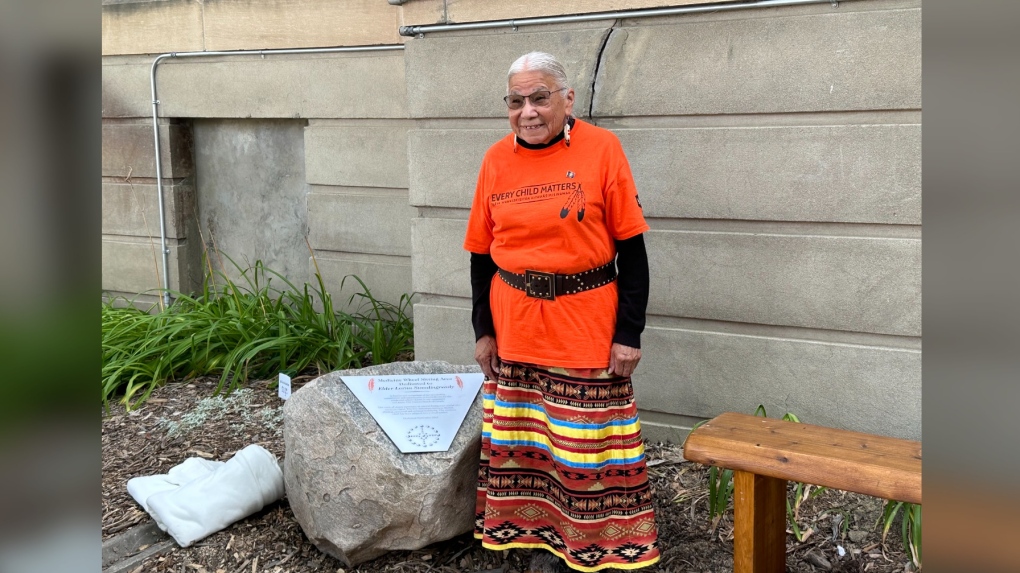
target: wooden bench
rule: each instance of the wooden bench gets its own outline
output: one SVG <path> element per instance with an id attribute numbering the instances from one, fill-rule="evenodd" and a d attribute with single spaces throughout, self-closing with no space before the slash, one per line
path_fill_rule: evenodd
<path id="1" fill-rule="evenodd" d="M 724 413 L 691 432 L 684 445 L 684 457 L 692 461 L 734 470 L 734 573 L 783 573 L 786 569 L 786 508 L 787 480 L 796 481 L 860 493 L 876 497 L 921 504 L 922 442 L 880 436 L 736 413 Z"/>

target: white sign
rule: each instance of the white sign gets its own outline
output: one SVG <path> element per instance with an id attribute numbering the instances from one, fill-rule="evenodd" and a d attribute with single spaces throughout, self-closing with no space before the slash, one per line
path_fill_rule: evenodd
<path id="1" fill-rule="evenodd" d="M 285 400 L 289 399 L 291 392 L 291 377 L 283 373 L 279 373 L 278 391 L 278 395 L 281 399 Z"/>
<path id="2" fill-rule="evenodd" d="M 342 378 L 346 386 L 352 391 L 402 453 L 447 451 L 482 385 L 483 377 L 482 373 L 459 373 L 374 376 L 346 376 Z"/>

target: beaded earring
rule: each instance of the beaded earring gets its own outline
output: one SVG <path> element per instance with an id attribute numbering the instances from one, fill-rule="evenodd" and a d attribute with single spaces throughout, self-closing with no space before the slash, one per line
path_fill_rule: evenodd
<path id="1" fill-rule="evenodd" d="M 513 152 L 516 153 L 517 153 L 518 143 L 516 134 L 515 133 L 513 140 Z"/>
<path id="2" fill-rule="evenodd" d="M 564 124 L 564 141 L 566 146 L 569 147 L 570 145 L 570 125 L 569 121 Z"/>

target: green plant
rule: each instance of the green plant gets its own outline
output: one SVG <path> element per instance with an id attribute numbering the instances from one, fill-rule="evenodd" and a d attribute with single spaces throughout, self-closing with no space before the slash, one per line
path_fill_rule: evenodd
<path id="1" fill-rule="evenodd" d="M 922 562 L 922 505 L 899 501 L 886 500 L 883 510 L 883 514 L 880 520 L 882 524 L 882 535 L 881 540 L 884 547 L 887 535 L 897 516 L 902 512 L 901 533 L 904 551 L 909 554 L 914 565 L 920 570 Z"/>
<path id="2" fill-rule="evenodd" d="M 353 278 L 360 286 L 363 291 L 352 294 L 348 303 L 353 304 L 356 298 L 361 300 L 359 310 L 350 317 L 355 326 L 353 333 L 355 343 L 366 349 L 371 360 L 377 364 L 391 362 L 403 353 L 413 352 L 413 322 L 407 317 L 411 307 L 412 295 L 403 294 L 396 305 L 376 299 L 362 280 L 353 274 L 341 280 L 341 291 L 347 278 Z"/>
<path id="3" fill-rule="evenodd" d="M 214 269 L 206 255 L 207 276 L 198 295 L 175 293 L 176 300 L 170 307 L 156 312 L 120 305 L 121 300 L 108 301 L 102 308 L 102 404 L 116 398 L 130 409 L 143 403 L 153 390 L 169 380 L 212 374 L 221 376 L 215 392 L 230 391 L 251 378 L 269 378 L 282 371 L 299 372 L 312 367 L 321 372 L 387 362 L 413 350 L 413 325 L 408 314 L 412 296 L 404 295 L 396 306 L 375 299 L 363 281 L 354 277 L 363 290 L 359 295 L 364 303 L 354 315 L 336 310 L 316 265 L 316 287 L 306 284 L 299 288 L 277 272 L 266 268 L 260 261 L 245 269 L 227 257 L 240 276 L 235 280 Z"/>
<path id="4" fill-rule="evenodd" d="M 717 527 L 719 522 L 726 511 L 732 496 L 734 486 L 733 481 L 733 470 L 727 469 L 721 469 L 712 465 L 709 470 L 709 506 L 711 521 L 709 531 L 714 532 Z"/>
<path id="5" fill-rule="evenodd" d="M 734 486 L 733 481 L 733 471 L 729 469 L 722 469 L 715 466 L 710 466 L 708 475 L 709 487 L 708 502 L 711 521 L 709 531 L 714 532 L 727 509 L 732 496 Z M 692 432 L 708 421 L 703 420 L 696 423 L 692 428 Z M 679 496 L 673 502 L 679 502 Z"/>
<path id="6" fill-rule="evenodd" d="M 812 499 L 827 489 L 825 486 L 815 486 L 796 481 L 793 486 L 793 501 L 788 497 L 786 501 L 787 516 L 790 523 L 791 529 L 796 539 L 800 542 L 804 542 L 810 536 L 813 531 L 811 528 L 802 531 L 798 523 L 800 508 L 803 502 Z"/>

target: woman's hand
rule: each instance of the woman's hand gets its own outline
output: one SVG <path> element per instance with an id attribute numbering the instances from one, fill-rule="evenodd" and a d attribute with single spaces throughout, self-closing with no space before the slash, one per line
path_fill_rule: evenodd
<path id="1" fill-rule="evenodd" d="M 474 356 L 476 361 L 480 366 L 483 372 L 488 379 L 496 380 L 499 366 L 499 362 L 496 339 L 490 335 L 483 335 L 476 343 L 476 347 Z"/>
<path id="2" fill-rule="evenodd" d="M 628 377 L 632 375 L 642 355 L 640 349 L 627 346 L 617 343 L 612 343 L 609 368 L 609 373 L 624 377 Z"/>

